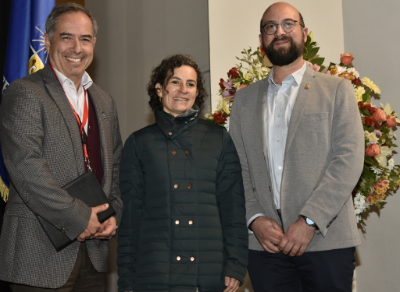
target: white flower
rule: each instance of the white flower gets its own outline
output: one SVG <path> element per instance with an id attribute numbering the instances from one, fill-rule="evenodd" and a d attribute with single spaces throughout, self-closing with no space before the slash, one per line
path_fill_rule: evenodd
<path id="1" fill-rule="evenodd" d="M 362 97 L 363 95 L 364 93 L 365 95 L 365 91 L 364 87 L 360 86 L 356 88 L 355 91 L 357 102 L 363 101 Z"/>
<path id="2" fill-rule="evenodd" d="M 230 117 L 227 117 L 227 119 L 224 126 L 229 133 L 229 127 Z"/>
<path id="3" fill-rule="evenodd" d="M 361 215 L 356 215 L 356 221 L 358 224 L 361 220 Z"/>
<path id="4" fill-rule="evenodd" d="M 336 66 L 338 71 L 336 75 L 339 75 L 345 72 L 347 68 L 346 67 L 342 67 L 338 65 Z"/>
<path id="5" fill-rule="evenodd" d="M 396 137 L 396 136 L 392 128 L 390 128 L 390 130 L 388 134 L 388 138 L 392 139 Z"/>
<path id="6" fill-rule="evenodd" d="M 354 205 L 359 208 L 364 208 L 366 207 L 366 203 L 365 198 L 362 194 L 358 192 L 354 198 Z"/>
<path id="7" fill-rule="evenodd" d="M 370 141 L 367 144 L 367 145 L 376 144 L 378 143 L 378 138 L 374 132 L 365 131 L 364 133 L 364 137 L 368 139 Z"/>
<path id="8" fill-rule="evenodd" d="M 371 168 L 370 168 L 374 173 L 379 175 L 379 174 L 383 173 L 381 172 L 383 171 L 375 166 L 371 166 Z"/>
<path id="9" fill-rule="evenodd" d="M 350 75 L 351 74 L 357 78 L 359 78 L 359 74 L 355 69 L 353 66 L 352 68 L 348 68 L 347 71 Z"/>
<path id="10" fill-rule="evenodd" d="M 388 167 L 387 167 L 389 171 L 392 171 L 394 167 L 394 160 L 392 157 L 388 162 Z"/>

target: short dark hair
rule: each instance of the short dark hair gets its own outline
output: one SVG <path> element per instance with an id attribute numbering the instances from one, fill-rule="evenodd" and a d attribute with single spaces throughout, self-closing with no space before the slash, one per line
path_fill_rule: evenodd
<path id="1" fill-rule="evenodd" d="M 53 37 L 59 17 L 63 14 L 71 12 L 81 12 L 87 15 L 90 19 L 92 23 L 93 27 L 93 37 L 96 37 L 98 26 L 96 21 L 91 12 L 84 7 L 78 4 L 74 3 L 62 3 L 64 4 L 55 5 L 51 12 L 47 18 L 46 23 L 46 32 L 49 36 L 50 38 L 50 42 L 52 41 Z"/>
<path id="2" fill-rule="evenodd" d="M 204 106 L 204 100 L 208 95 L 204 87 L 204 79 L 201 71 L 197 64 L 189 55 L 177 54 L 168 57 L 163 60 L 160 65 L 153 69 L 150 79 L 149 83 L 147 85 L 147 91 L 150 98 L 149 104 L 153 111 L 157 109 L 159 106 L 163 106 L 157 93 L 156 84 L 158 83 L 162 85 L 164 90 L 169 80 L 174 74 L 174 69 L 185 65 L 189 66 L 193 68 L 197 74 L 197 90 L 198 94 L 195 100 L 195 104 L 199 106 L 201 110 Z"/>
<path id="3" fill-rule="evenodd" d="M 299 23 L 304 29 L 305 25 L 304 20 L 302 14 L 299 12 L 298 11 L 300 19 Z M 260 34 L 263 34 L 262 24 L 263 16 L 260 21 Z M 263 17 L 265 13 L 266 12 L 264 12 Z"/>

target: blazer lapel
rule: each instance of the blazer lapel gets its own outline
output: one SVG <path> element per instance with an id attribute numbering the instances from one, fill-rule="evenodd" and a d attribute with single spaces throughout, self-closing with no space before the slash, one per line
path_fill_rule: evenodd
<path id="1" fill-rule="evenodd" d="M 106 185 L 106 178 L 112 177 L 112 175 L 109 171 L 113 169 L 112 165 L 113 161 L 113 144 L 112 129 L 109 129 L 109 125 L 107 121 L 108 117 L 106 115 L 109 111 L 105 111 L 105 106 L 102 101 L 102 92 L 98 90 L 97 86 L 94 84 L 88 89 L 88 93 L 94 106 L 96 113 L 99 129 L 101 154 L 104 174 L 102 185 L 105 190 L 109 184 Z"/>
<path id="2" fill-rule="evenodd" d="M 81 174 L 84 172 L 84 162 L 82 144 L 81 137 L 79 132 L 79 128 L 74 114 L 69 102 L 61 85 L 48 64 L 43 68 L 43 79 L 50 96 L 54 101 L 59 109 L 63 117 L 71 137 L 73 148 L 74 146 L 75 159 L 78 173 Z M 61 125 L 55 125 L 56 127 Z"/>
<path id="3" fill-rule="evenodd" d="M 289 150 L 297 129 L 299 123 L 301 118 L 308 99 L 310 95 L 309 92 L 313 88 L 313 84 L 315 76 L 315 71 L 306 65 L 306 71 L 303 77 L 302 83 L 300 85 L 299 91 L 293 109 L 289 124 L 286 144 L 285 149 L 285 157 Z"/>
<path id="4" fill-rule="evenodd" d="M 269 85 L 268 78 L 264 78 L 260 83 L 257 99 L 257 106 L 256 110 L 257 114 L 257 120 L 255 124 L 256 124 L 257 129 L 258 137 L 260 137 L 263 148 L 263 151 L 267 167 L 268 172 L 269 174 L 269 164 L 267 146 L 265 117 L 265 109 L 267 97 L 268 87 Z"/>

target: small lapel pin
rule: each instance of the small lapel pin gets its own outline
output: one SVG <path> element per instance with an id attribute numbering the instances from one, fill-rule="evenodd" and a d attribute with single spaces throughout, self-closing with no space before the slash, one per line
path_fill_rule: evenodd
<path id="1" fill-rule="evenodd" d="M 311 88 L 310 87 L 310 84 L 307 83 L 304 88 L 307 89 Z"/>
<path id="2" fill-rule="evenodd" d="M 102 112 L 102 115 L 105 120 L 106 118 L 106 116 L 104 112 Z"/>

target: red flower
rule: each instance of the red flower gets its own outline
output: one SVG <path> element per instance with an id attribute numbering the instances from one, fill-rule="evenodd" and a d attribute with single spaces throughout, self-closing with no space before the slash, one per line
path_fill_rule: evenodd
<path id="1" fill-rule="evenodd" d="M 354 79 L 353 78 L 352 83 L 357 86 L 361 84 L 361 80 L 358 78 Z"/>
<path id="2" fill-rule="evenodd" d="M 374 108 L 370 105 L 372 104 L 365 104 L 364 109 L 367 110 L 368 110 L 368 112 L 372 115 L 375 113 L 376 109 L 377 108 Z"/>
<path id="3" fill-rule="evenodd" d="M 375 130 L 376 128 L 377 130 L 380 129 L 381 125 L 381 123 L 377 122 L 375 122 L 373 126 Z"/>
<path id="4" fill-rule="evenodd" d="M 263 56 L 267 55 L 266 54 L 264 50 L 262 45 L 260 45 L 260 50 Z"/>
<path id="5" fill-rule="evenodd" d="M 219 111 L 213 114 L 214 119 L 216 123 L 224 123 L 227 119 L 227 115 L 222 112 L 222 110 Z"/>
<path id="6" fill-rule="evenodd" d="M 222 90 L 226 89 L 225 88 L 224 84 L 223 86 L 224 79 L 221 78 L 220 81 L 219 85 Z"/>
<path id="7" fill-rule="evenodd" d="M 228 73 L 227 72 L 228 77 L 233 78 L 238 78 L 240 76 L 238 72 L 236 67 L 232 67 L 234 68 L 230 69 Z"/>
<path id="8" fill-rule="evenodd" d="M 364 110 L 365 109 L 364 104 L 364 102 L 363 101 L 359 101 L 358 104 L 359 108 L 362 110 Z"/>
<path id="9" fill-rule="evenodd" d="M 374 120 L 374 118 L 372 117 L 364 117 L 364 122 L 366 126 L 371 126 L 373 124 Z"/>

